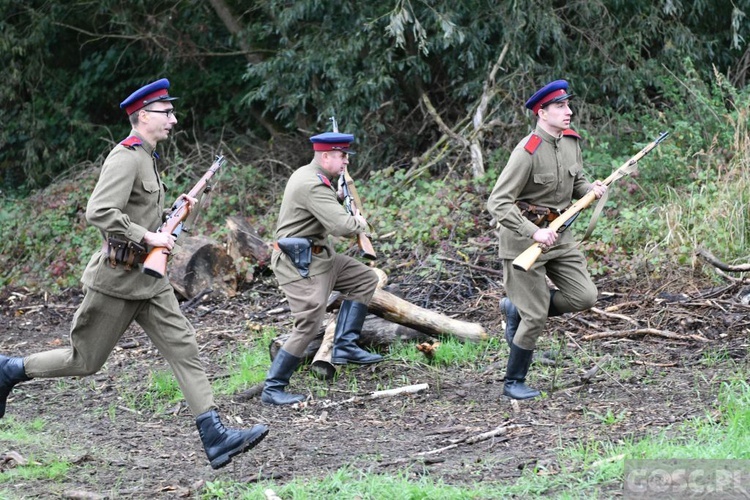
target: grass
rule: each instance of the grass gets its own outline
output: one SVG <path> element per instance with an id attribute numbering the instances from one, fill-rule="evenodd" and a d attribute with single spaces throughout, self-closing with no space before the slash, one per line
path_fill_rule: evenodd
<path id="1" fill-rule="evenodd" d="M 11 483 L 21 480 L 56 480 L 63 479 L 67 474 L 71 465 L 52 452 L 35 455 L 19 454 L 28 462 L 24 465 L 17 465 L 13 467 L 4 464 L 0 476 L 0 483 Z M 37 418 L 29 422 L 22 423 L 9 416 L 0 421 L 0 443 L 10 443 L 11 449 L 33 445 L 44 449 L 44 442 L 45 438 L 43 434 L 46 430 L 46 424 L 43 419 Z M 4 493 L 0 490 L 0 498 L 4 498 Z"/>
<path id="2" fill-rule="evenodd" d="M 625 460 L 644 459 L 690 459 L 697 460 L 734 459 L 750 460 L 750 386 L 745 380 L 747 373 L 739 373 L 735 379 L 722 385 L 716 409 L 703 417 L 692 419 L 654 435 L 637 440 L 612 442 L 588 441 L 567 448 L 561 443 L 556 462 L 552 465 L 530 468 L 516 481 L 481 482 L 470 485 L 454 486 L 421 474 L 418 467 L 393 475 L 383 476 L 347 467 L 337 470 L 326 477 L 314 480 L 299 478 L 282 485 L 268 481 L 252 484 L 225 479 L 207 482 L 201 494 L 202 499 L 249 499 L 264 498 L 268 489 L 285 499 L 303 500 L 320 498 L 355 499 L 367 500 L 384 498 L 410 500 L 433 499 L 538 498 L 593 498 L 609 496 L 621 492 Z M 613 413 L 602 417 L 602 424 L 614 424 L 623 417 Z"/>

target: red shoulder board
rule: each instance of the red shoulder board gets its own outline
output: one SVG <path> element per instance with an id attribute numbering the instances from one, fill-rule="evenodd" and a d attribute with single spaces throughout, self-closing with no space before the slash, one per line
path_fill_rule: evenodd
<path id="1" fill-rule="evenodd" d="M 138 146 L 142 145 L 142 141 L 136 136 L 130 136 L 119 143 L 130 149 L 134 149 L 137 145 Z"/>
<path id="2" fill-rule="evenodd" d="M 330 188 L 332 188 L 332 185 L 329 179 L 325 176 L 320 173 L 317 173 L 317 175 L 323 184 Z"/>
<path id="3" fill-rule="evenodd" d="M 542 142 L 542 138 L 536 134 L 532 134 L 529 138 L 524 147 L 524 148 L 528 153 L 533 155 L 539 146 Z"/>
<path id="4" fill-rule="evenodd" d="M 573 137 L 577 139 L 581 140 L 582 138 L 578 133 L 571 129 L 565 129 L 563 132 L 563 136 Z"/>

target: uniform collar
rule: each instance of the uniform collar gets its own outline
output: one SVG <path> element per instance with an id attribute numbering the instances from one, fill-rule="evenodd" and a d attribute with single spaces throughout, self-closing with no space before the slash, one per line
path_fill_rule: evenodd
<path id="1" fill-rule="evenodd" d="M 330 180 L 328 181 L 334 181 L 332 180 L 336 177 L 334 176 L 333 176 L 324 169 L 319 163 L 314 160 L 311 163 L 316 170 L 316 172 L 324 176 Z"/>
<path id="2" fill-rule="evenodd" d="M 560 140 L 564 136 L 556 137 L 550 134 L 541 127 L 542 126 L 537 125 L 535 129 L 534 133 L 542 138 L 546 142 L 553 144 Z"/>
<path id="3" fill-rule="evenodd" d="M 138 132 L 134 129 L 132 129 L 130 135 L 138 137 L 142 143 L 141 145 L 143 148 L 149 155 L 159 157 L 155 152 L 155 145 L 150 144 L 143 136 L 143 135 Z"/>

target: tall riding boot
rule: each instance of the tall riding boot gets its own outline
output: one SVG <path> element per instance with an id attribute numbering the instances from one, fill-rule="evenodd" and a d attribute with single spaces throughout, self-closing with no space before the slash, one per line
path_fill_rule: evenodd
<path id="1" fill-rule="evenodd" d="M 557 292 L 557 290 L 550 290 L 550 301 L 548 311 L 548 317 L 560 316 L 560 315 L 564 314 L 558 310 L 554 305 L 554 299 L 553 301 L 554 296 Z"/>
<path id="2" fill-rule="evenodd" d="M 384 359 L 381 355 L 368 352 L 359 347 L 356 343 L 361 332 L 368 309 L 365 304 L 348 300 L 342 302 L 338 316 L 334 338 L 334 343 L 332 353 L 332 364 L 341 365 L 349 363 L 360 364 L 371 364 L 379 362 Z"/>
<path id="3" fill-rule="evenodd" d="M 23 358 L 19 357 L 9 357 L 0 355 L 0 418 L 4 417 L 7 399 L 13 388 L 18 383 L 32 379 L 26 375 L 23 362 Z"/>
<path id="4" fill-rule="evenodd" d="M 261 401 L 268 404 L 281 405 L 291 404 L 303 401 L 307 398 L 302 395 L 287 394 L 283 389 L 288 385 L 291 376 L 301 361 L 301 358 L 297 357 L 282 349 L 280 349 L 275 357 L 267 375 L 264 388 L 261 395 Z"/>
<path id="5" fill-rule="evenodd" d="M 520 400 L 534 398 L 540 395 L 540 392 L 525 385 L 525 379 L 529 369 L 532 360 L 533 350 L 528 350 L 521 348 L 515 344 L 511 344 L 510 352 L 505 379 L 503 394 L 513 399 Z"/>
<path id="6" fill-rule="evenodd" d="M 196 419 L 196 424 L 207 456 L 213 470 L 224 466 L 230 462 L 232 457 L 238 454 L 243 453 L 257 445 L 267 435 L 269 430 L 265 425 L 257 424 L 248 430 L 227 429 L 222 423 L 216 410 L 211 410 L 200 415 Z"/>
<path id="7" fill-rule="evenodd" d="M 521 319 L 520 315 L 515 305 L 506 297 L 501 300 L 500 305 L 506 317 L 505 338 L 509 346 L 512 345 L 515 334 L 519 326 Z"/>

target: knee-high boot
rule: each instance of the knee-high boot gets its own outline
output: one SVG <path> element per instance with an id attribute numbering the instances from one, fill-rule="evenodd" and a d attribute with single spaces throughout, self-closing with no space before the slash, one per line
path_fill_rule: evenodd
<path id="1" fill-rule="evenodd" d="M 525 380 L 532 360 L 533 350 L 526 350 L 512 343 L 509 356 L 503 391 L 504 395 L 516 400 L 529 399 L 539 396 L 540 392 L 527 386 Z"/>
<path id="2" fill-rule="evenodd" d="M 32 379 L 26 375 L 23 362 L 23 358 L 19 357 L 9 357 L 0 355 L 0 418 L 4 417 L 7 399 L 13 388 L 18 383 Z"/>
<path id="3" fill-rule="evenodd" d="M 250 429 L 228 429 L 222 423 L 216 410 L 211 410 L 200 415 L 196 419 L 196 424 L 208 459 L 213 469 L 217 469 L 224 466 L 230 462 L 233 456 L 243 453 L 256 446 L 268 433 L 268 429 L 265 425 L 257 424 Z"/>
<path id="4" fill-rule="evenodd" d="M 301 358 L 297 357 L 280 348 L 268 372 L 264 387 L 261 396 L 261 401 L 268 404 L 281 405 L 297 403 L 306 400 L 305 396 L 285 393 L 284 388 L 288 385 L 291 376 L 301 361 Z"/>
<path id="5" fill-rule="evenodd" d="M 337 365 L 341 365 L 349 363 L 360 364 L 371 364 L 379 362 L 384 359 L 381 355 L 368 352 L 359 347 L 356 343 L 360 335 L 368 309 L 365 304 L 348 300 L 342 302 L 339 312 L 334 337 L 334 342 L 331 362 Z"/>
<path id="6" fill-rule="evenodd" d="M 506 297 L 501 300 L 500 305 L 506 317 L 505 338 L 509 346 L 512 345 L 515 334 L 519 326 L 521 319 L 520 315 L 515 305 L 511 302 L 509 298 Z"/>

